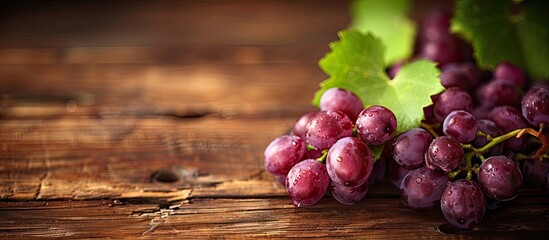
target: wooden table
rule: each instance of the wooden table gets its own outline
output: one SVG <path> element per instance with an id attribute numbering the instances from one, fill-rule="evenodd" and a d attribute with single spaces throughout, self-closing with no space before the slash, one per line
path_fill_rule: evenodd
<path id="1" fill-rule="evenodd" d="M 356 206 L 343 206 L 327 195 L 318 205 L 305 208 L 294 208 L 282 186 L 263 169 L 263 150 L 272 139 L 288 132 L 297 117 L 312 109 L 310 102 L 319 82 L 326 78 L 316 63 L 329 50 L 328 43 L 337 39 L 336 32 L 348 25 L 348 3 L 339 1 L 231 1 L 61 1 L 13 3 L 0 9 L 0 235 L 5 239 L 38 237 L 87 238 L 238 238 L 245 237 L 400 238 L 544 238 L 549 234 L 549 197 L 535 189 L 526 189 L 522 195 L 502 209 L 487 213 L 482 224 L 471 231 L 458 231 L 448 225 L 439 210 L 431 212 L 415 212 L 404 207 L 395 188 L 387 181 L 373 187 L 365 200 Z"/>

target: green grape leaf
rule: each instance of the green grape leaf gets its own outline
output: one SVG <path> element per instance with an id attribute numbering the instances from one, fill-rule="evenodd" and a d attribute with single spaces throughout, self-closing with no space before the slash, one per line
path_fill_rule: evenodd
<path id="1" fill-rule="evenodd" d="M 384 48 L 382 41 L 369 33 L 365 33 L 355 30 L 347 30 L 338 33 L 341 41 L 330 44 L 332 51 L 319 61 L 320 67 L 331 77 L 320 84 L 321 88 L 317 91 L 313 100 L 313 105 L 318 106 L 320 98 L 327 89 L 337 87 L 351 91 L 359 97 L 365 106 L 381 105 L 390 109 L 397 118 L 397 132 L 403 132 L 412 128 L 419 127 L 421 121 L 424 117 L 423 108 L 433 103 L 430 96 L 438 93 L 444 90 L 439 78 L 440 72 L 435 63 L 425 60 L 420 60 L 403 66 L 392 81 L 386 73 L 383 62 Z"/>
<path id="2" fill-rule="evenodd" d="M 492 69 L 499 63 L 503 61 L 509 61 L 523 68 L 534 78 L 549 78 L 549 68 L 547 64 L 549 60 L 549 2 L 545 0 L 528 0 L 520 1 L 502 0 L 498 1 L 480 0 L 461 0 L 457 2 L 454 17 L 451 24 L 451 30 L 471 42 L 474 49 L 475 57 L 482 68 Z"/>
<path id="3" fill-rule="evenodd" d="M 366 32 L 371 32 L 380 37 L 385 44 L 386 48 L 385 63 L 389 65 L 393 64 L 398 61 L 408 58 L 413 52 L 414 43 L 416 32 L 416 26 L 414 22 L 406 16 L 410 8 L 410 0 L 356 0 L 351 3 L 351 29 L 357 29 Z"/>

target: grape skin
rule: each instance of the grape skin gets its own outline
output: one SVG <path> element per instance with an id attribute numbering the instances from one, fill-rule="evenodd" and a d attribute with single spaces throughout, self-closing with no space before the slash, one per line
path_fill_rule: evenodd
<path id="1" fill-rule="evenodd" d="M 539 126 L 542 124 L 548 127 L 549 123 L 549 89 L 545 88 L 537 87 L 532 87 L 526 94 L 523 98 L 521 103 L 523 115 L 529 123 L 535 126 Z"/>
<path id="2" fill-rule="evenodd" d="M 478 88 L 475 93 L 476 101 L 482 105 L 489 107 L 500 106 L 505 105 L 516 106 L 518 107 L 520 102 L 520 98 L 516 87 L 512 84 L 506 81 L 495 79 L 497 80 L 492 80 L 486 84 Z"/>
<path id="3" fill-rule="evenodd" d="M 423 167 L 408 172 L 401 182 L 400 189 L 400 195 L 403 202 L 409 208 L 417 210 L 429 210 L 439 203 L 440 199 L 449 179 L 447 175 L 437 170 L 433 171 Z"/>
<path id="4" fill-rule="evenodd" d="M 487 204 L 486 199 L 479 186 L 474 181 L 463 179 L 462 179 L 448 183 L 441 198 L 441 207 L 443 214 L 449 223 L 455 227 L 464 229 L 468 229 L 480 222 L 483 217 L 486 210 L 486 206 Z"/>
<path id="5" fill-rule="evenodd" d="M 395 187 L 400 188 L 403 179 L 410 170 L 404 169 L 401 165 L 397 163 L 393 160 L 390 160 L 389 165 L 388 173 L 390 182 L 391 182 Z"/>
<path id="6" fill-rule="evenodd" d="M 547 176 L 549 172 L 549 161 L 541 161 L 537 159 L 528 159 L 524 160 L 522 168 L 522 173 L 526 182 L 534 186 L 539 187 L 543 189 L 549 188 Z"/>
<path id="7" fill-rule="evenodd" d="M 402 168 L 410 170 L 415 169 L 421 167 L 424 163 L 424 157 L 429 145 L 433 139 L 431 135 L 427 131 L 420 128 L 414 128 L 407 131 L 400 135 L 394 140 L 393 145 L 393 158 Z"/>
<path id="8" fill-rule="evenodd" d="M 477 121 L 478 129 L 484 133 L 494 138 L 502 135 L 504 133 L 496 125 L 493 121 L 489 120 L 483 120 L 485 119 Z M 500 155 L 503 151 L 503 144 L 499 143 L 489 149 L 484 155 L 488 157 L 491 156 Z M 485 145 L 489 142 L 485 136 L 478 135 L 472 142 L 472 147 L 479 148 Z"/>
<path id="9" fill-rule="evenodd" d="M 347 187 L 336 183 L 331 180 L 330 186 L 330 190 L 334 198 L 340 203 L 347 205 L 353 205 L 363 200 L 366 195 L 368 191 L 368 186 L 367 182 L 357 187 Z"/>
<path id="10" fill-rule="evenodd" d="M 503 132 L 509 132 L 520 128 L 524 128 L 528 127 L 528 125 L 522 116 L 519 110 L 511 106 L 500 106 L 495 108 L 491 111 L 489 115 L 489 119 L 493 121 L 499 129 L 500 128 Z M 527 137 L 522 137 L 520 138 L 513 138 L 509 139 L 504 142 L 504 146 L 509 149 L 514 150 L 518 150 L 523 149 L 527 142 Z"/>
<path id="11" fill-rule="evenodd" d="M 448 173 L 458 167 L 463 163 L 464 159 L 464 151 L 459 142 L 455 139 L 451 137 L 447 136 L 442 136 L 434 139 L 430 145 L 425 155 L 425 159 L 426 167 L 431 170 L 438 169 L 442 170 L 443 172 Z"/>
<path id="12" fill-rule="evenodd" d="M 264 165 L 266 170 L 274 175 L 286 175 L 295 164 L 302 160 L 306 152 L 306 147 L 305 142 L 298 136 L 294 136 L 286 135 L 277 138 L 270 143 L 264 152 L 264 157 L 265 161 Z"/>
<path id="13" fill-rule="evenodd" d="M 443 131 L 445 135 L 450 136 L 462 143 L 467 143 L 472 141 L 475 139 L 478 128 L 477 121 L 475 117 L 469 113 L 462 110 L 457 110 L 451 112 L 446 118 L 443 123 Z"/>
<path id="14" fill-rule="evenodd" d="M 331 147 L 327 155 L 326 162 L 327 170 L 331 180 L 338 184 L 348 187 L 356 187 L 365 183 L 370 176 L 373 168 L 373 155 L 367 146 L 357 138 L 353 137 L 347 137 L 339 140 Z"/>
<path id="15" fill-rule="evenodd" d="M 397 126 L 397 122 L 396 117 L 393 112 L 386 108 L 378 105 L 375 105 L 370 107 L 363 110 L 359 115 L 356 121 L 357 130 L 361 138 L 365 143 L 373 145 L 380 145 L 386 143 L 392 136 L 396 132 Z"/>
<path id="16" fill-rule="evenodd" d="M 363 110 L 363 106 L 361 100 L 354 94 L 350 91 L 338 88 L 331 88 L 322 94 L 319 104 L 320 110 L 330 110 L 343 112 L 345 114 L 354 122 L 359 114 Z"/>
<path id="17" fill-rule="evenodd" d="M 328 110 L 326 111 L 321 111 L 312 117 L 307 126 L 306 135 L 307 143 L 318 149 L 322 150 L 330 148 L 336 141 L 344 137 L 348 137 L 352 135 L 353 124 L 347 115 L 339 111 L 334 111 Z"/>
<path id="18" fill-rule="evenodd" d="M 289 195 L 296 207 L 307 206 L 313 205 L 320 201 L 325 194 L 328 188 L 330 180 L 325 165 L 313 159 L 307 159 L 296 164 L 289 172 L 286 179 L 286 188 Z"/>
<path id="19" fill-rule="evenodd" d="M 304 114 L 298 118 L 294 124 L 292 131 L 292 134 L 296 135 L 300 137 L 305 140 L 306 139 L 306 135 L 307 125 L 310 121 L 313 116 L 316 115 L 317 111 L 312 111 Z"/>
<path id="20" fill-rule="evenodd" d="M 509 62 L 502 62 L 497 65 L 494 70 L 493 74 L 495 79 L 499 79 L 503 80 L 508 81 L 519 88 L 524 86 L 526 82 L 526 78 L 524 72 L 520 68 Z"/>
<path id="21" fill-rule="evenodd" d="M 513 199 L 519 194 L 519 190 L 523 182 L 523 177 L 518 167 L 515 163 L 504 156 L 492 156 L 487 159 L 481 164 L 477 178 L 480 185 L 486 195 L 496 200 L 505 201 Z"/>
<path id="22" fill-rule="evenodd" d="M 468 112 L 472 111 L 473 107 L 473 101 L 471 96 L 465 91 L 459 88 L 455 87 L 451 87 L 442 92 L 439 96 L 434 103 L 434 114 L 437 120 L 441 122 L 444 120 L 449 113 L 455 110 L 463 110 Z"/>

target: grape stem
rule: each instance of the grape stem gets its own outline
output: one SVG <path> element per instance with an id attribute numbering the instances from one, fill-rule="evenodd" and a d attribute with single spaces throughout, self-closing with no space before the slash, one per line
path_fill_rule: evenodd
<path id="1" fill-rule="evenodd" d="M 542 144 L 542 146 L 538 149 L 534 155 L 534 157 L 539 158 L 541 159 L 547 152 L 548 154 L 549 144 L 547 138 L 542 132 L 541 129 L 539 132 L 531 128 L 524 128 L 515 136 L 518 138 L 525 134 L 529 134 L 534 136 L 539 139 Z"/>
<path id="2" fill-rule="evenodd" d="M 328 152 L 328 150 L 323 150 L 322 152 L 322 156 L 316 159 L 316 161 L 321 162 L 319 163 L 325 164 L 326 159 Z"/>
<path id="3" fill-rule="evenodd" d="M 435 138 L 439 137 L 439 135 L 434 129 L 439 126 L 436 126 L 439 124 L 429 124 L 421 121 L 420 126 L 426 130 Z"/>

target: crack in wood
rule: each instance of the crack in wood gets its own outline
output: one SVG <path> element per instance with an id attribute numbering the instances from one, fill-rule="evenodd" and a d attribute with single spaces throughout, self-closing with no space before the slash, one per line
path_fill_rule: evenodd
<path id="1" fill-rule="evenodd" d="M 173 214 L 175 210 L 180 209 L 181 205 L 182 204 L 173 204 L 175 205 L 170 205 L 166 207 L 162 207 L 158 209 L 158 211 L 148 215 L 157 215 L 150 221 L 149 225 L 151 227 L 144 232 L 143 232 L 141 236 L 143 236 L 147 235 L 166 222 L 169 216 Z"/>
<path id="2" fill-rule="evenodd" d="M 44 147 L 45 152 L 44 163 L 45 168 L 44 170 L 44 174 L 40 177 L 38 186 L 35 195 L 34 199 L 36 200 L 41 198 L 41 196 L 44 184 L 45 179 L 49 176 L 51 167 L 50 164 L 50 152 L 47 143 L 46 139 L 42 138 L 42 144 Z"/>

